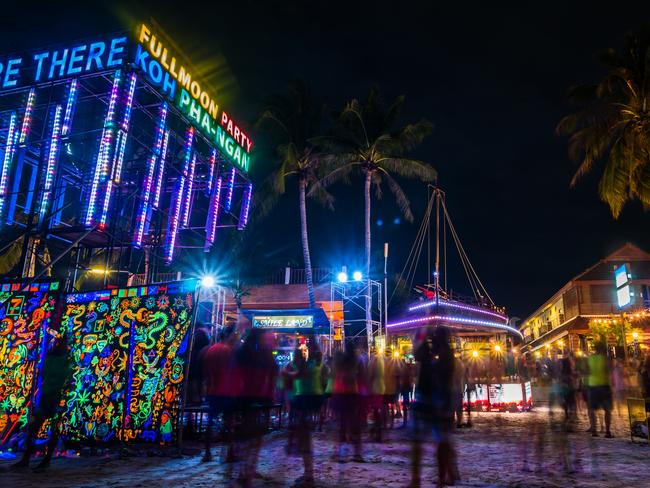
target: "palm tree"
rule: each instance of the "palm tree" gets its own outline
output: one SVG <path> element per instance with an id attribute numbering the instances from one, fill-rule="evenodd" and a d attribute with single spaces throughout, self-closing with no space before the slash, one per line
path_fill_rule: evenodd
<path id="1" fill-rule="evenodd" d="M 597 84 L 581 85 L 570 90 L 569 98 L 582 104 L 582 110 L 564 117 L 559 123 L 556 130 L 559 135 L 570 135 L 569 155 L 581 164 L 570 183 L 573 188 L 579 178 L 593 169 L 596 163 L 604 165 L 599 183 L 599 196 L 607 204 L 616 219 L 627 201 L 638 200 L 645 206 L 650 206 L 650 30 L 626 37 L 624 52 L 621 56 L 612 48 L 600 54 L 600 60 L 608 69 L 607 75 Z"/>
<path id="2" fill-rule="evenodd" d="M 309 141 L 318 135 L 322 120 L 322 110 L 312 102 L 307 85 L 301 81 L 295 81 L 290 84 L 287 95 L 275 95 L 269 98 L 257 124 L 268 128 L 276 144 L 276 150 L 278 157 L 278 166 L 271 176 L 272 197 L 261 204 L 261 213 L 267 212 L 275 199 L 285 193 L 287 179 L 293 178 L 298 186 L 301 233 L 301 240 L 310 308 L 315 308 L 315 298 L 308 233 L 306 203 L 307 192 L 321 202 L 331 207 L 333 199 L 319 183 L 316 172 L 321 160 L 320 155 Z"/>
<path id="3" fill-rule="evenodd" d="M 324 157 L 323 169 L 326 175 L 319 181 L 325 189 L 338 180 L 348 180 L 351 174 L 360 171 L 364 178 L 365 214 L 365 272 L 368 279 L 370 275 L 371 239 L 371 189 L 375 184 L 377 199 L 382 197 L 381 185 L 384 181 L 394 196 L 401 211 L 409 222 L 413 221 L 409 199 L 393 175 L 409 178 L 416 178 L 425 182 L 435 181 L 437 172 L 427 163 L 406 157 L 407 153 L 416 147 L 432 130 L 432 124 L 424 119 L 412 124 L 397 126 L 398 118 L 401 112 L 405 97 L 400 95 L 387 109 L 377 88 L 372 88 L 366 100 L 362 103 L 355 99 L 351 100 L 337 116 L 332 136 L 319 139 L 318 143 L 332 154 Z"/>

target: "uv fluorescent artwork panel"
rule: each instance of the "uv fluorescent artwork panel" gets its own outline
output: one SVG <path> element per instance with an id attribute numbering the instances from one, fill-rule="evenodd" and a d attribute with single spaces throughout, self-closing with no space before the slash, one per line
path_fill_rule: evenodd
<path id="1" fill-rule="evenodd" d="M 16 434 L 25 428 L 28 422 L 29 413 L 38 395 L 39 371 L 45 351 L 45 334 L 47 329 L 51 327 L 59 295 L 59 282 L 33 283 L 24 291 L 26 283 L 0 283 L 0 444 L 6 443 Z"/>
<path id="2" fill-rule="evenodd" d="M 72 384 L 66 396 L 66 410 L 63 416 L 64 433 L 70 438 L 108 441 L 114 438 L 125 440 L 141 439 L 149 441 L 172 442 L 175 438 L 179 407 L 183 392 L 184 372 L 189 355 L 188 347 L 194 302 L 194 282 L 190 281 L 68 295 L 62 323 L 68 334 L 75 367 Z"/>

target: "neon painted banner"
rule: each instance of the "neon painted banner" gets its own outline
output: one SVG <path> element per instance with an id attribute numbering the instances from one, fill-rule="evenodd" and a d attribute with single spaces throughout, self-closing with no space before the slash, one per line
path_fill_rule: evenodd
<path id="1" fill-rule="evenodd" d="M 68 295 L 62 325 L 70 342 L 74 365 L 73 379 L 66 397 L 63 418 L 63 433 L 70 439 L 108 441 L 114 439 L 171 442 L 175 439 L 180 403 L 183 393 L 184 373 L 189 353 L 189 341 L 194 303 L 195 280 L 190 281 Z"/>
<path id="2" fill-rule="evenodd" d="M 7 443 L 16 435 L 25 429 L 38 387 L 39 370 L 44 356 L 45 348 L 44 339 L 47 328 L 51 325 L 59 294 L 59 282 L 35 283 L 29 286 L 27 291 L 22 291 L 25 287 L 26 283 L 0 283 L 0 445 Z"/>

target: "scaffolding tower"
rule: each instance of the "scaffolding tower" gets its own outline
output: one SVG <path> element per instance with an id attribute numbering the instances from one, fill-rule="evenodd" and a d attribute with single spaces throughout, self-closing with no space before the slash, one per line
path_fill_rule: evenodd
<path id="1" fill-rule="evenodd" d="M 331 281 L 331 302 L 342 301 L 344 318 L 343 328 L 345 340 L 356 341 L 365 335 L 368 349 L 375 347 L 379 349 L 385 347 L 385 330 L 383 322 L 383 305 L 382 282 L 368 279 L 356 281 Z"/>

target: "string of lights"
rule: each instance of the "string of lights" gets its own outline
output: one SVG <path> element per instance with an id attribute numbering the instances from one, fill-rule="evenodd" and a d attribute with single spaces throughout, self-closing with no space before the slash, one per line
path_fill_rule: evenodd
<path id="1" fill-rule="evenodd" d="M 409 311 L 413 311 L 425 308 L 433 307 L 437 305 L 443 307 L 453 308 L 461 310 L 469 311 L 492 316 L 508 322 L 508 318 L 501 314 L 476 306 L 458 303 L 439 298 L 441 299 L 429 301 L 424 303 L 409 307 Z"/>
<path id="2" fill-rule="evenodd" d="M 156 128 L 156 133 L 154 139 L 154 146 L 147 164 L 147 171 L 143 185 L 142 197 L 138 213 L 136 219 L 136 223 L 133 241 L 135 247 L 140 248 L 142 245 L 147 218 L 149 211 L 149 206 L 152 194 L 154 180 L 157 160 L 161 159 L 161 155 L 163 143 L 166 134 L 165 129 L 167 113 L 168 108 L 166 103 L 163 103 L 160 109 L 159 119 Z M 165 163 L 161 161 L 161 167 Z"/>
<path id="3" fill-rule="evenodd" d="M 205 252 L 209 251 L 215 240 L 218 221 L 219 209 L 222 184 L 222 178 L 218 177 L 216 182 L 215 187 L 210 200 L 207 220 L 206 225 L 206 240 L 204 248 Z"/>
<path id="4" fill-rule="evenodd" d="M 23 118 L 20 133 L 19 143 L 22 144 L 26 141 L 28 135 L 31 128 L 31 124 L 33 115 L 33 111 L 36 97 L 36 88 L 31 88 L 28 95 Z"/>
<path id="5" fill-rule="evenodd" d="M 186 189 L 186 193 L 183 198 L 184 202 L 183 216 L 182 221 L 182 226 L 187 229 L 190 219 L 190 215 L 192 200 L 192 195 L 194 176 L 196 164 L 196 153 L 192 157 L 187 178 Z"/>
<path id="6" fill-rule="evenodd" d="M 74 111 L 76 103 L 78 87 L 78 79 L 73 79 L 70 83 L 67 100 L 65 114 L 64 116 L 61 134 L 63 136 L 67 136 L 71 129 L 71 124 Z"/>
<path id="7" fill-rule="evenodd" d="M 101 184 L 105 182 L 108 177 L 110 151 L 113 139 L 115 111 L 117 103 L 119 88 L 121 81 L 121 70 L 117 70 L 115 73 L 103 129 L 93 180 L 89 197 L 88 209 L 83 223 L 87 226 L 93 225 L 94 221 L 99 194 Z"/>
<path id="8" fill-rule="evenodd" d="M 228 184 L 227 195 L 225 206 L 226 211 L 230 211 L 231 209 L 233 197 L 236 172 L 235 168 L 232 168 Z"/>
<path id="9" fill-rule="evenodd" d="M 7 194 L 9 179 L 9 175 L 11 171 L 14 151 L 14 146 L 16 134 L 16 113 L 12 112 L 9 118 L 9 123 L 6 136 L 2 167 L 2 172 L 0 176 L 0 218 L 2 217 L 5 203 L 8 196 Z"/>
<path id="10" fill-rule="evenodd" d="M 160 158 L 158 171 L 156 180 L 156 184 L 154 194 L 154 198 L 152 203 L 152 207 L 158 209 L 159 207 L 163 183 L 165 164 L 166 157 L 170 132 L 167 130 L 164 135 Z"/>
<path id="11" fill-rule="evenodd" d="M 520 331 L 514 328 L 502 323 L 480 320 L 457 316 L 437 315 L 430 315 L 401 321 L 390 324 L 386 324 L 388 328 L 404 326 L 437 321 L 442 322 L 449 322 L 470 325 L 474 325 L 490 327 L 507 330 L 521 337 L 522 335 Z"/>
<path id="12" fill-rule="evenodd" d="M 54 112 L 49 148 L 48 149 L 44 183 L 39 212 L 39 222 L 42 223 L 45 217 L 50 204 L 56 173 L 61 134 L 61 117 L 63 109 L 61 105 L 57 105 Z"/>
<path id="13" fill-rule="evenodd" d="M 238 224 L 238 230 L 242 230 L 247 226 L 250 206 L 252 195 L 252 183 L 249 183 L 246 188 L 243 198 L 243 204 L 240 211 L 240 216 Z"/>

